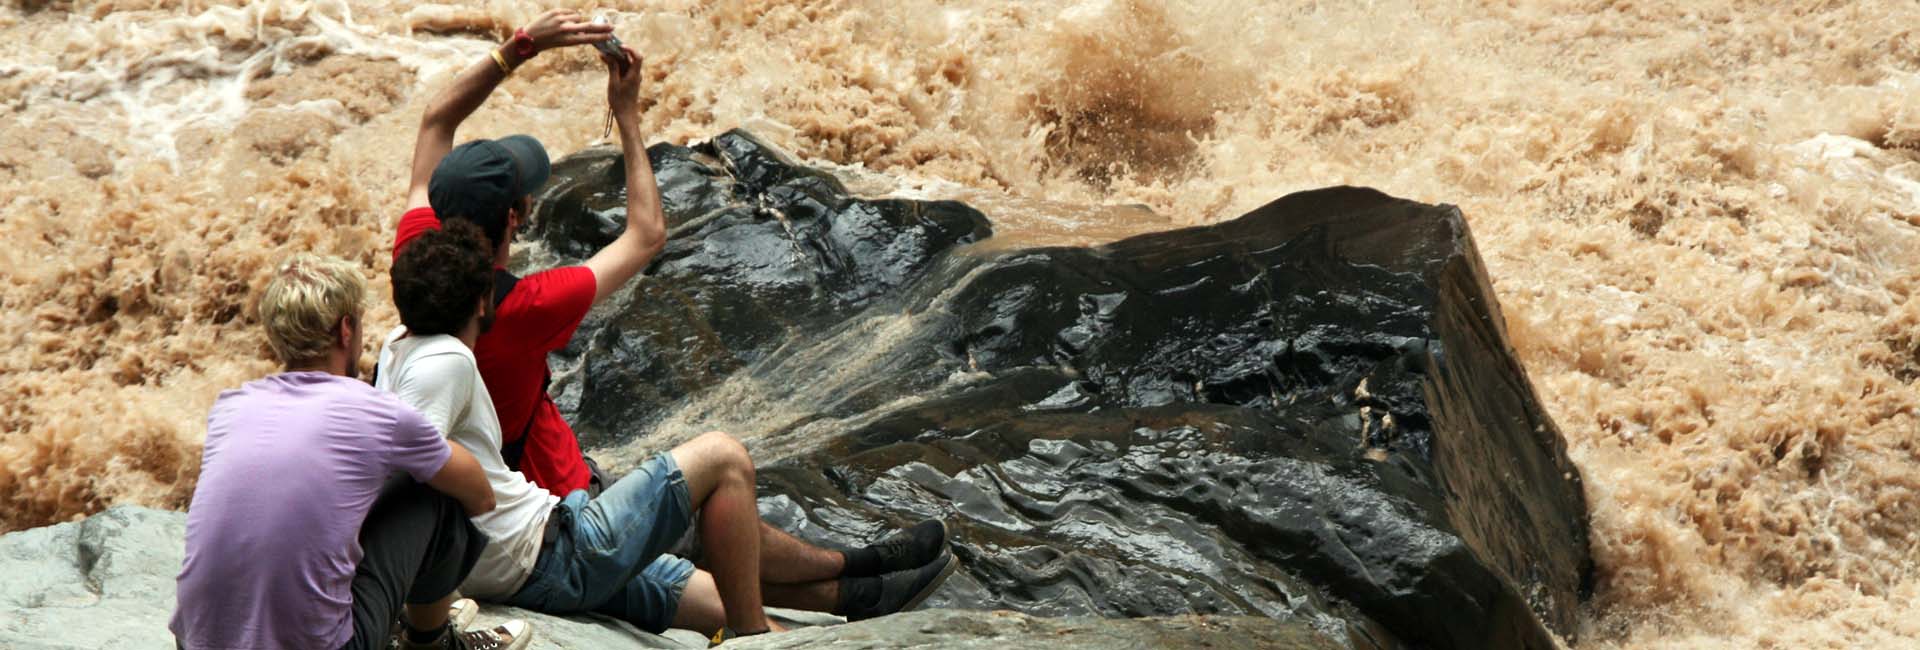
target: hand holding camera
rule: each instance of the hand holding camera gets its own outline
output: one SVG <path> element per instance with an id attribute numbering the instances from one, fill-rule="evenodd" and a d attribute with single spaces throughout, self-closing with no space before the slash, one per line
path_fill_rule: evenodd
<path id="1" fill-rule="evenodd" d="M 593 46 L 605 57 L 616 60 L 620 63 L 621 71 L 624 72 L 631 62 L 625 51 L 623 43 L 611 33 L 612 27 L 608 18 L 604 15 L 600 15 L 593 20 L 591 25 L 598 26 L 604 26 L 609 36 L 606 40 L 593 42 Z"/>
<path id="2" fill-rule="evenodd" d="M 608 89 L 608 100 L 614 121 L 638 117 L 639 109 L 638 95 L 641 83 L 641 72 L 643 60 L 640 54 L 609 35 L 608 40 L 593 44 L 601 53 L 603 62 L 607 65 L 609 74 Z M 594 20 L 595 24 L 606 24 L 603 16 Z"/>

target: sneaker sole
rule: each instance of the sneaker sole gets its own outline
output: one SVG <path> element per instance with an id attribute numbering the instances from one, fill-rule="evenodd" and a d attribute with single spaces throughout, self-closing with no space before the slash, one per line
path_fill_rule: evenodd
<path id="1" fill-rule="evenodd" d="M 515 638 L 513 642 L 504 650 L 524 650 L 530 647 L 532 642 L 536 636 L 532 625 L 530 623 L 525 630 L 522 636 Z"/>
<path id="2" fill-rule="evenodd" d="M 449 619 L 453 623 L 455 630 L 464 630 L 469 628 L 477 617 L 479 612 L 479 607 L 477 603 L 475 603 L 463 608 L 456 608 L 451 611 Z M 472 603 L 472 601 L 468 600 L 465 602 Z"/>
<path id="3" fill-rule="evenodd" d="M 958 568 L 958 559 L 950 552 L 945 552 L 946 565 L 935 579 L 930 582 L 899 608 L 898 612 L 910 611 L 918 607 L 938 589 Z"/>
<path id="4" fill-rule="evenodd" d="M 943 554 L 951 555 L 951 546 L 952 532 L 950 528 L 943 519 L 939 519 L 940 529 L 940 547 Z"/>

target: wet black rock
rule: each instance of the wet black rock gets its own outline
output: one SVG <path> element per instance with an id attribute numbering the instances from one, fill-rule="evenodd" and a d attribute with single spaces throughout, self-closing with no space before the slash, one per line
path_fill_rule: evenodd
<path id="1" fill-rule="evenodd" d="M 770 350 L 807 333 L 828 329 L 880 297 L 915 280 L 933 259 L 957 246 L 989 237 L 991 229 L 983 214 L 961 203 L 854 199 L 834 176 L 800 165 L 744 133 L 734 131 L 692 148 L 661 144 L 648 149 L 669 221 L 670 243 L 647 271 L 649 280 L 631 284 L 610 307 L 597 310 L 583 326 L 564 356 L 583 359 L 584 370 L 557 391 L 563 407 L 572 406 L 582 394 L 595 396 L 596 407 L 570 412 L 573 424 L 595 442 L 594 431 L 627 429 L 650 421 L 669 406 L 724 379 Z M 617 236 L 624 226 L 626 197 L 621 153 L 601 148 L 560 160 L 533 220 L 533 237 L 565 261 L 582 260 Z"/>
<path id="2" fill-rule="evenodd" d="M 920 517 L 947 517 L 965 570 L 930 601 L 935 605 L 1011 609 L 1041 615 L 1252 614 L 1306 622 L 1355 647 L 1552 648 L 1549 630 L 1569 636 L 1591 572 L 1581 480 L 1505 338 L 1503 320 L 1465 223 L 1457 209 L 1396 199 L 1368 189 L 1334 188 L 1290 195 L 1230 222 L 1133 238 L 1102 246 L 971 253 L 963 245 L 990 234 L 980 214 L 959 204 L 849 198 L 833 177 L 795 164 L 737 131 L 695 149 L 658 146 L 650 151 L 666 195 L 675 239 L 649 276 L 592 317 L 563 356 L 555 389 L 585 439 L 616 447 L 657 444 L 644 433 L 674 412 L 740 409 L 787 414 L 741 434 L 762 460 L 763 512 L 799 534 L 828 543 L 861 543 Z M 619 181 L 608 154 L 589 154 L 556 164 L 557 185 L 542 204 L 537 237 L 564 260 L 584 256 L 618 232 Z"/>

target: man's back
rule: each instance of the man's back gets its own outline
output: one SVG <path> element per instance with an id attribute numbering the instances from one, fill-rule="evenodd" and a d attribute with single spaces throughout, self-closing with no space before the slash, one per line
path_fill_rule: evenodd
<path id="1" fill-rule="evenodd" d="M 502 438 L 487 385 L 482 381 L 470 351 L 457 339 L 449 335 L 406 336 L 404 327 L 390 334 L 379 355 L 379 388 L 392 391 L 406 404 L 417 409 L 452 441 L 475 455 L 496 495 L 496 510 L 472 519 L 492 542 L 482 553 L 479 561 L 461 589 L 476 598 L 503 598 L 517 591 L 533 568 L 539 552 L 547 516 L 558 499 L 506 466 L 500 454 Z"/>
<path id="2" fill-rule="evenodd" d="M 177 584 L 179 606 L 169 627 L 187 647 L 336 647 L 351 636 L 351 580 L 362 556 L 357 534 L 384 481 L 395 471 L 405 471 L 424 483 L 447 463 L 450 451 L 427 421 L 393 397 L 361 382 L 323 372 L 288 372 L 264 378 L 222 393 L 210 413 L 201 475 L 189 509 L 185 560 Z"/>

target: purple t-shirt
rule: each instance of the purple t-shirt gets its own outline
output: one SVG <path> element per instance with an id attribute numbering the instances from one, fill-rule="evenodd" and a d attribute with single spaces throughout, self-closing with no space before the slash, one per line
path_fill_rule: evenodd
<path id="1" fill-rule="evenodd" d="M 384 482 L 395 471 L 403 470 L 422 482 L 437 474 L 451 455 L 448 444 L 425 418 L 390 394 L 358 381 L 322 372 L 288 372 L 257 380 L 221 394 L 210 412 L 200 477 L 188 511 L 185 560 L 177 582 L 177 605 L 169 628 L 187 648 L 335 648 L 352 637 L 350 584 L 362 554 L 357 534 Z"/>

